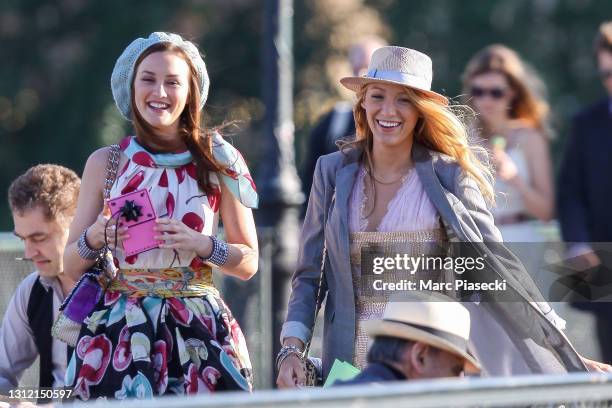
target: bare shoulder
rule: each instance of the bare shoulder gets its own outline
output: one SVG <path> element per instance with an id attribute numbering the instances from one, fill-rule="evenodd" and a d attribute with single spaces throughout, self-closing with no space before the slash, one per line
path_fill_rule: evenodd
<path id="1" fill-rule="evenodd" d="M 550 144 L 548 138 L 540 132 L 534 129 L 530 129 L 521 134 L 519 141 L 520 148 L 532 163 L 539 161 L 545 160 L 548 155 L 549 157 L 549 146 Z"/>
<path id="2" fill-rule="evenodd" d="M 540 131 L 532 127 L 523 126 L 514 130 L 513 133 L 514 144 L 520 147 L 528 153 L 534 149 L 540 149 L 549 145 L 549 141 L 547 137 Z"/>
<path id="3" fill-rule="evenodd" d="M 110 147 L 103 147 L 94 151 L 88 158 L 86 162 L 82 177 L 82 190 L 84 185 L 89 185 L 97 195 L 98 191 L 102 191 L 104 184 L 105 176 L 107 172 L 108 161 L 110 153 Z M 125 162 L 126 158 L 121 156 L 118 166 L 122 166 Z"/>
<path id="4" fill-rule="evenodd" d="M 86 164 L 86 169 L 97 170 L 105 170 L 107 162 L 109 157 L 110 151 L 110 147 L 103 147 L 94 151 L 88 158 Z"/>
<path id="5" fill-rule="evenodd" d="M 97 173 L 102 172 L 101 174 L 105 174 L 108 163 L 110 152 L 110 147 L 106 146 L 98 149 L 93 152 L 88 158 L 85 167 L 85 172 L 89 171 Z M 120 169 L 124 165 L 127 160 L 127 158 L 124 154 L 120 154 L 119 165 Z"/>

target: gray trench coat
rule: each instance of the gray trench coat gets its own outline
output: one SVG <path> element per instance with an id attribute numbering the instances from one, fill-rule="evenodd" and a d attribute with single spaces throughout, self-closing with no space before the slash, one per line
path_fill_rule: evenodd
<path id="1" fill-rule="evenodd" d="M 522 302 L 487 303 L 488 314 L 505 327 L 507 332 L 498 335 L 511 338 L 532 372 L 586 371 L 585 366 L 563 333 L 547 320 L 533 301 L 543 301 L 537 288 L 516 257 L 502 243 L 492 248 L 484 243 L 501 243 L 502 236 L 494 224 L 493 218 L 479 189 L 473 179 L 465 175 L 460 166 L 447 156 L 415 143 L 412 150 L 412 156 L 418 176 L 429 198 L 438 212 L 450 240 L 458 242 L 471 242 L 480 254 L 489 254 L 490 270 L 507 280 Z M 280 338 L 296 337 L 305 342 L 310 338 L 313 324 L 316 293 L 319 280 L 324 242 L 327 250 L 323 290 L 326 295 L 323 336 L 323 375 L 327 375 L 335 358 L 350 362 L 353 358 L 355 339 L 355 303 L 349 255 L 348 202 L 359 166 L 361 151 L 355 149 L 344 152 L 337 152 L 323 156 L 317 162 L 308 207 L 301 234 L 300 248 L 296 271 L 292 280 L 292 291 L 288 307 L 287 317 Z"/>

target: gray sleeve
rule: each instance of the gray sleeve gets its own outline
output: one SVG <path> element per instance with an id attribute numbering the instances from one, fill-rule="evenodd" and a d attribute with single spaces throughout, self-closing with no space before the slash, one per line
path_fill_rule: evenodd
<path id="1" fill-rule="evenodd" d="M 325 182 L 322 169 L 321 157 L 315 167 L 314 177 L 300 239 L 300 248 L 298 258 L 297 267 L 292 279 L 292 290 L 288 306 L 287 317 L 281 332 L 281 342 L 288 337 L 296 337 L 306 343 L 310 339 L 314 318 L 315 302 L 320 275 L 322 255 L 324 243 L 324 228 L 325 212 L 329 208 L 325 204 L 327 200 L 325 189 Z"/>
<path id="2" fill-rule="evenodd" d="M 29 275 L 18 287 L 16 291 L 9 303 L 0 328 L 0 394 L 6 394 L 9 389 L 17 387 L 20 379 L 23 373 L 36 359 L 38 352 L 33 338 L 33 334 L 28 322 L 27 313 L 27 306 L 32 287 L 35 280 L 36 276 Z"/>
<path id="3" fill-rule="evenodd" d="M 475 180 L 464 172 L 460 166 L 457 166 L 455 176 L 455 193 L 459 200 L 464 204 L 476 226 L 477 230 L 480 234 L 483 242 L 503 242 L 502 234 L 495 225 L 494 220 L 483 195 Z"/>
<path id="4" fill-rule="evenodd" d="M 473 178 L 469 177 L 458 166 L 455 181 L 455 187 L 458 197 L 465 206 L 475 224 L 477 231 L 482 235 L 482 240 L 493 252 L 496 258 L 508 271 L 512 271 L 517 280 L 533 301 L 532 304 L 552 323 L 560 330 L 565 330 L 565 320 L 559 316 L 545 299 L 529 273 L 524 267 L 519 259 L 504 245 L 501 233 L 494 223 L 494 219 L 480 190 Z"/>
<path id="5" fill-rule="evenodd" d="M 475 180 L 466 174 L 458 165 L 455 176 L 455 194 L 469 213 L 468 221 L 473 223 L 472 230 L 479 235 L 479 241 L 484 243 L 483 247 L 487 251 L 492 253 L 493 259 L 488 260 L 496 264 L 494 268 L 498 273 L 508 274 L 509 282 L 527 299 L 531 298 L 542 302 L 543 298 L 539 294 L 539 290 L 531 285 L 535 285 L 518 257 L 504 245 L 502 234 L 495 225 L 493 217 L 481 192 Z M 537 294 L 540 297 L 533 297 Z M 533 293 L 534 288 L 537 293 Z"/>

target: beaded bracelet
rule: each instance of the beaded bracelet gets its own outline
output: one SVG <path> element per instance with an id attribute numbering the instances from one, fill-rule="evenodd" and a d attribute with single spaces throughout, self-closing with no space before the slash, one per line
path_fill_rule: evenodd
<path id="1" fill-rule="evenodd" d="M 217 266 L 222 266 L 227 262 L 229 254 L 229 248 L 228 244 L 224 241 L 220 240 L 214 236 L 210 236 L 212 243 L 213 247 L 211 253 L 208 257 L 200 257 L 203 261 L 212 263 Z"/>
<path id="2" fill-rule="evenodd" d="M 77 242 L 77 250 L 78 254 L 82 259 L 89 260 L 94 260 L 98 258 L 102 254 L 104 247 L 97 249 L 91 247 L 87 241 L 86 234 L 88 229 L 86 228 L 83 232 L 79 238 Z"/>

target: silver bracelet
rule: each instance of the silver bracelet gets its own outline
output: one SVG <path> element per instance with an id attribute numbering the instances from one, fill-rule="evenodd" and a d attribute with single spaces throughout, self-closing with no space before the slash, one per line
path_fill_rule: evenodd
<path id="1" fill-rule="evenodd" d="M 91 247 L 87 241 L 86 235 L 88 228 L 86 228 L 81 235 L 77 243 L 77 250 L 78 254 L 82 259 L 89 260 L 95 260 L 103 253 L 104 247 L 97 249 Z"/>
<path id="2" fill-rule="evenodd" d="M 289 345 L 284 347 L 283 345 L 276 358 L 276 367 L 279 371 L 282 363 L 288 356 L 293 354 L 297 355 L 302 361 L 304 352 L 298 347 L 294 345 Z"/>
<path id="3" fill-rule="evenodd" d="M 211 253 L 208 257 L 200 257 L 203 261 L 212 263 L 217 266 L 222 266 L 227 262 L 229 254 L 229 248 L 228 244 L 224 241 L 220 240 L 216 237 L 211 235 L 210 238 L 212 242 L 213 247 Z"/>

